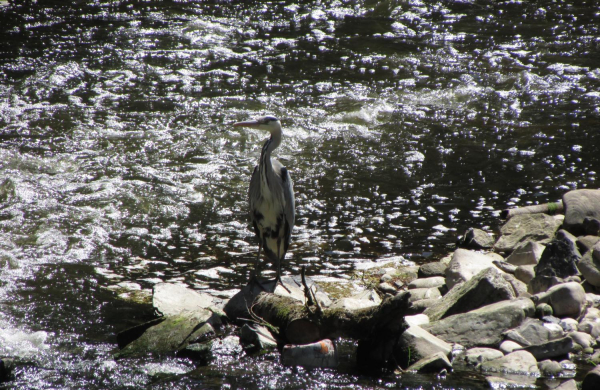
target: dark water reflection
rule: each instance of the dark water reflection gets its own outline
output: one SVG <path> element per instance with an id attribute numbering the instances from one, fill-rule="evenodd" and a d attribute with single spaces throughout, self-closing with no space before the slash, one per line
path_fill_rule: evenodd
<path id="1" fill-rule="evenodd" d="M 183 281 L 197 288 L 228 292 L 242 283 L 256 247 L 246 219 L 246 187 L 266 134 L 232 129 L 231 122 L 272 112 L 283 120 L 286 138 L 277 155 L 288 166 L 295 182 L 298 220 L 287 271 L 296 272 L 305 264 L 312 275 L 346 275 L 356 264 L 386 256 L 402 256 L 420 263 L 447 254 L 457 235 L 473 225 L 493 232 L 499 225 L 498 212 L 505 207 L 557 200 L 569 188 L 598 188 L 600 111 L 600 2 L 414 1 L 205 2 L 154 2 L 120 1 L 0 3 L 0 242 L 3 355 L 20 356 L 28 363 L 10 386 L 120 388 L 165 385 L 164 372 L 180 375 L 193 369 L 189 361 L 118 362 L 109 357 L 114 344 L 109 335 L 148 315 L 115 300 L 102 287 L 119 282 L 135 283 L 146 290 L 159 280 Z M 303 375 L 278 367 L 271 380 L 255 363 L 257 378 L 243 379 L 243 373 L 223 377 L 217 366 L 208 377 L 220 377 L 213 383 L 202 375 L 185 377 L 181 385 L 249 387 L 304 387 L 323 382 L 331 387 L 382 387 L 387 383 L 326 372 L 313 375 L 310 384 L 294 385 Z M 452 387 L 470 386 L 467 378 Z M 391 380 L 396 387 L 415 386 Z"/>

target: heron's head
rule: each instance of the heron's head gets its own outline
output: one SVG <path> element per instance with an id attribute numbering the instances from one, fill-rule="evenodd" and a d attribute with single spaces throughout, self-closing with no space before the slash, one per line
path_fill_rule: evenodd
<path id="1" fill-rule="evenodd" d="M 232 125 L 235 127 L 248 127 L 263 130 L 269 131 L 272 135 L 276 135 L 281 136 L 281 123 L 276 117 L 272 116 L 265 116 L 259 118 L 255 120 L 239 122 Z"/>

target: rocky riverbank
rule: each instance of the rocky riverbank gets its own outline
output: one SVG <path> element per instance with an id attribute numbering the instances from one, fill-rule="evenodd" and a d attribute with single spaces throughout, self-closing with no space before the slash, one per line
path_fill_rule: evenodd
<path id="1" fill-rule="evenodd" d="M 471 371 L 483 376 L 490 388 L 600 389 L 600 248 L 600 190 L 578 190 L 564 194 L 564 215 L 522 214 L 511 217 L 501 228 L 497 239 L 482 230 L 472 229 L 459 240 L 459 248 L 440 261 L 419 266 L 409 265 L 397 258 L 388 259 L 361 273 L 360 280 L 308 280 L 303 283 L 300 277 L 284 278 L 285 286 L 246 286 L 229 300 L 221 300 L 193 290 L 183 285 L 160 283 L 153 288 L 152 303 L 161 317 L 119 334 L 117 359 L 149 353 L 174 354 L 193 359 L 200 365 L 208 364 L 218 351 L 246 351 L 249 355 L 270 349 L 282 351 L 282 364 L 310 367 L 336 367 L 340 360 L 335 345 L 345 338 L 357 339 L 357 345 L 347 362 L 358 371 L 406 375 L 411 372 L 430 373 L 440 379 L 457 372 Z M 305 341 L 303 346 L 291 343 L 296 337 Z"/>

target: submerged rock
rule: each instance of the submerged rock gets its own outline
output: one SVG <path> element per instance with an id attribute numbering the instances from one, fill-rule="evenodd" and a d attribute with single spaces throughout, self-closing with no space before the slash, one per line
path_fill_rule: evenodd
<path id="1" fill-rule="evenodd" d="M 215 334 L 214 327 L 221 325 L 221 317 L 208 309 L 201 309 L 193 312 L 185 312 L 178 315 L 160 318 L 127 330 L 117 335 L 118 344 L 121 349 L 115 356 L 116 358 L 135 357 L 145 356 L 149 353 L 173 353 L 182 350 L 189 344 L 204 341 Z"/>
<path id="2" fill-rule="evenodd" d="M 535 378 L 528 378 L 530 377 L 523 378 L 519 379 L 521 380 L 512 379 L 500 376 L 487 376 L 485 378 L 489 388 L 494 389 L 533 389 L 537 388 L 535 385 Z"/>
<path id="3" fill-rule="evenodd" d="M 0 381 L 4 381 L 8 380 L 11 376 L 13 372 L 15 364 L 14 365 L 14 360 L 10 358 L 5 357 L 0 359 Z"/>

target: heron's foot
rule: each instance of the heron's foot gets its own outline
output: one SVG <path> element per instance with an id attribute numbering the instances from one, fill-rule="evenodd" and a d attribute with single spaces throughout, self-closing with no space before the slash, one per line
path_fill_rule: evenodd
<path id="1" fill-rule="evenodd" d="M 289 290 L 282 281 L 280 276 L 278 275 L 275 280 L 275 288 L 276 288 L 278 284 L 282 286 L 287 292 L 291 294 L 290 288 Z"/>
<path id="2" fill-rule="evenodd" d="M 254 286 L 254 285 L 258 286 L 261 290 L 267 292 L 271 292 L 268 288 L 263 285 L 263 284 L 254 273 L 253 274 L 252 272 L 247 285 L 250 286 Z"/>

